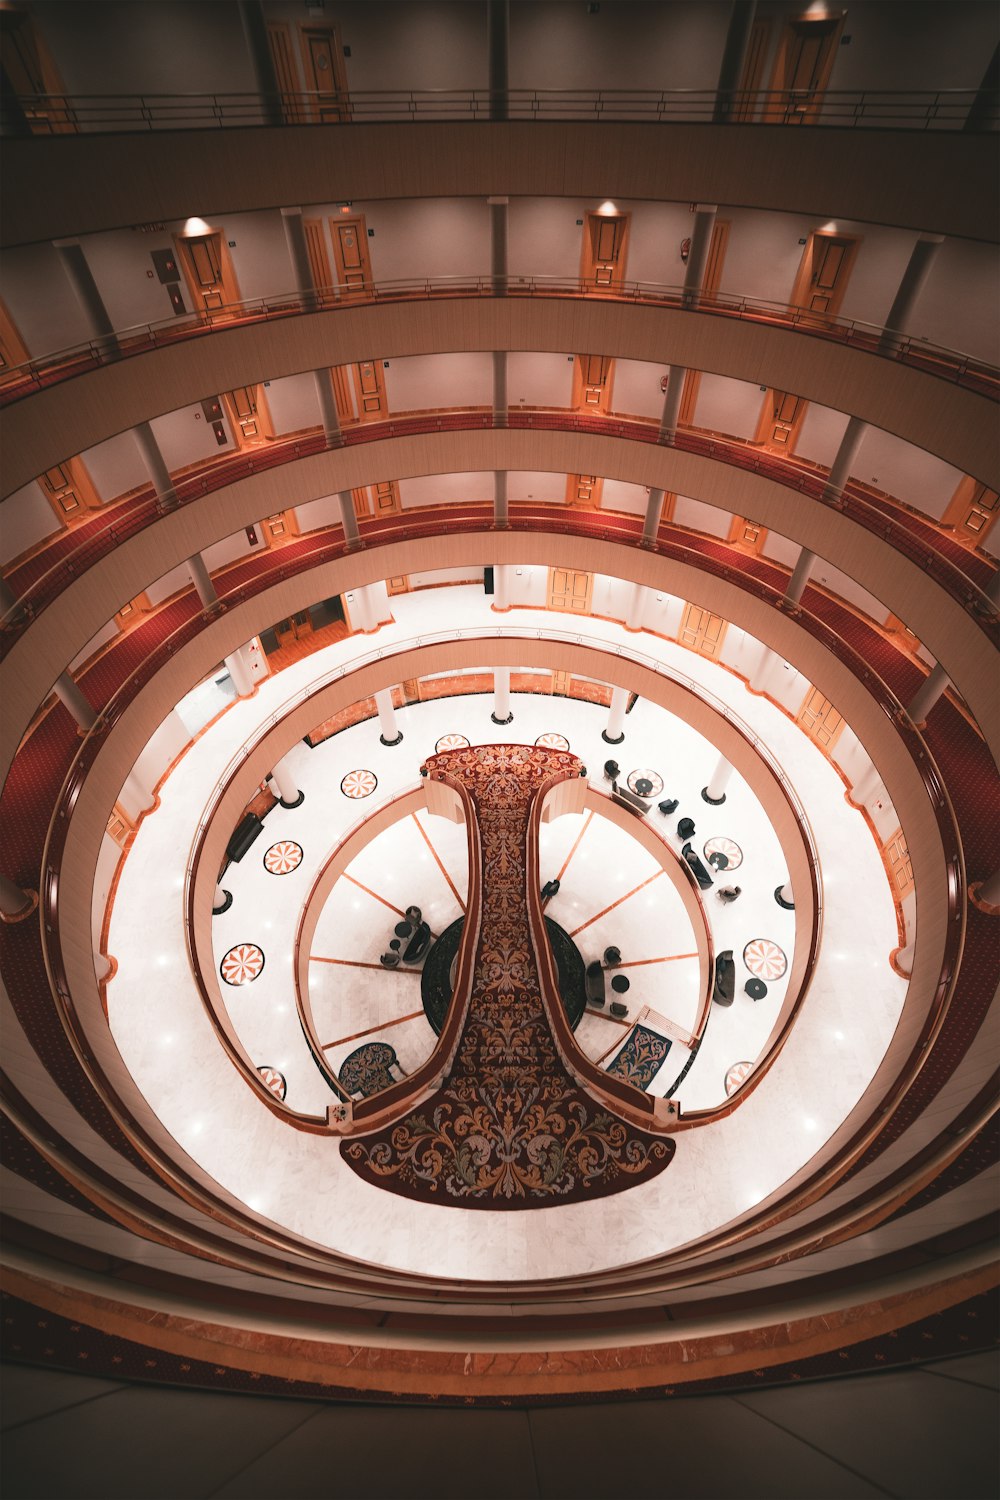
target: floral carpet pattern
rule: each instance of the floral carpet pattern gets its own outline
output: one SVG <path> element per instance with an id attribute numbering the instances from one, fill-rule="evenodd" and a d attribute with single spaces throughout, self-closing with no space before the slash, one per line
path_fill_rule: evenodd
<path id="1" fill-rule="evenodd" d="M 548 1018 L 560 999 L 543 993 L 528 917 L 526 846 L 533 800 L 550 784 L 581 772 L 580 760 L 566 752 L 537 747 L 491 745 L 454 750 L 428 759 L 428 775 L 463 785 L 471 799 L 480 834 L 482 869 L 470 872 L 470 888 L 481 882 L 482 925 L 468 924 L 469 939 L 477 941 L 470 999 L 451 1071 L 441 1088 L 416 1110 L 377 1134 L 341 1143 L 343 1157 L 363 1179 L 412 1199 L 469 1208 L 523 1209 L 584 1200 L 618 1192 L 660 1173 L 674 1156 L 675 1144 L 629 1125 L 577 1086 L 561 1063 Z"/>
<path id="2" fill-rule="evenodd" d="M 608 1073 L 623 1079 L 639 1089 L 646 1090 L 661 1067 L 671 1047 L 671 1040 L 641 1025 L 637 1024 L 623 1046 L 607 1069 Z"/>

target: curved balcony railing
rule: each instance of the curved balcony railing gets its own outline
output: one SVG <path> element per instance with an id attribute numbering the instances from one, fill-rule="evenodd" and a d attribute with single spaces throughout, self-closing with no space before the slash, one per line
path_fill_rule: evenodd
<path id="1" fill-rule="evenodd" d="M 246 92 L 85 94 L 53 93 L 21 94 L 16 101 L 19 133 L 34 135 L 78 133 L 93 134 L 386 122 L 524 120 L 677 122 L 909 130 L 989 130 L 991 114 L 977 88 L 828 90 L 818 97 L 810 90 L 622 89 L 543 89 L 496 91 L 484 89 L 378 90 L 335 92 L 288 91 L 272 95 Z"/>
<path id="2" fill-rule="evenodd" d="M 49 386 L 166 345 L 247 324 L 280 320 L 293 316 L 380 303 L 466 297 L 574 297 L 663 307 L 790 329 L 888 358 L 1000 401 L 1000 368 L 964 353 L 871 323 L 830 315 L 776 301 L 724 293 L 704 294 L 671 285 L 621 279 L 601 286 L 573 277 L 509 275 L 500 286 L 489 274 L 402 279 L 359 284 L 356 288 L 285 292 L 125 328 L 104 337 L 91 339 L 0 370 L 0 406 L 8 405 Z"/>
<path id="3" fill-rule="evenodd" d="M 996 562 L 961 545 L 920 514 L 852 480 L 834 507 L 914 562 L 964 607 L 984 631 L 996 636 L 998 617 L 985 592 L 996 570 Z M 115 507 L 110 518 L 97 513 L 93 520 L 52 538 L 52 549 L 60 554 L 46 569 L 46 548 L 4 575 L 16 601 L 0 622 L 0 661 L 37 616 L 77 578 L 119 545 L 155 523 L 165 513 L 149 485 Z M 212 459 L 176 480 L 178 504 L 187 505 L 213 491 L 275 467 L 327 451 L 398 436 L 493 428 L 492 413 L 472 409 L 462 412 L 422 413 L 345 429 L 338 440 L 329 440 L 321 430 L 243 453 Z M 741 443 L 689 429 L 677 431 L 667 446 L 732 465 L 788 487 L 818 503 L 823 503 L 828 471 Z M 579 432 L 659 444 L 659 429 L 654 421 L 582 415 L 563 410 L 541 411 L 508 411 L 509 429 Z M 587 525 L 638 543 L 642 522 L 632 515 L 586 511 Z M 418 512 L 410 511 L 388 518 L 360 523 L 362 544 L 379 536 L 379 527 L 390 526 L 397 540 L 414 534 Z M 509 519 L 516 526 L 537 508 L 525 502 L 512 502 Z M 481 525 L 493 525 L 490 508 L 481 507 Z M 434 524 L 440 524 L 441 509 L 433 510 Z M 562 507 L 552 506 L 554 526 Z"/>

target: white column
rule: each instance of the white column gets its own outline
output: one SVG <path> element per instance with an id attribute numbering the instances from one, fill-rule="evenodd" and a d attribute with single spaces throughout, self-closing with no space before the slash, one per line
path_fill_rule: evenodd
<path id="1" fill-rule="evenodd" d="M 37 893 L 26 891 L 5 875 L 0 874 L 0 917 L 9 921 L 15 921 L 24 918 L 32 912 L 37 904 Z"/>
<path id="2" fill-rule="evenodd" d="M 380 742 L 385 746 L 389 747 L 397 745 L 402 742 L 403 734 L 398 728 L 395 711 L 390 690 L 384 688 L 374 694 L 380 725 Z"/>
<path id="3" fill-rule="evenodd" d="M 220 603 L 210 575 L 200 553 L 196 553 L 186 561 L 197 594 L 204 610 L 211 610 Z"/>
<path id="4" fill-rule="evenodd" d="M 273 126 L 282 125 L 283 119 L 280 90 L 269 44 L 266 21 L 261 0 L 239 0 L 239 11 L 247 46 L 254 72 L 264 123 Z"/>
<path id="5" fill-rule="evenodd" d="M 777 653 L 767 646 L 763 646 L 756 662 L 752 668 L 748 677 L 748 686 L 754 691 L 760 693 L 766 692 L 781 661 Z"/>
<path id="6" fill-rule="evenodd" d="M 734 96 L 740 84 L 756 7 L 756 0 L 734 0 L 730 14 L 729 25 L 718 79 L 716 100 L 713 116 L 713 123 L 727 123 L 734 113 L 735 101 Z"/>
<path id="7" fill-rule="evenodd" d="M 118 800 L 122 802 L 127 812 L 133 816 L 151 809 L 155 804 L 155 797 L 153 793 L 144 783 L 133 769 L 126 778 L 120 791 Z"/>
<path id="8" fill-rule="evenodd" d="M 646 590 L 644 585 L 636 583 L 632 585 L 626 610 L 624 623 L 627 630 L 637 632 L 641 630 L 645 607 Z"/>
<path id="9" fill-rule="evenodd" d="M 510 670 L 506 668 L 494 668 L 494 705 L 491 717 L 493 722 L 498 725 L 506 725 L 512 722 L 513 716 L 510 704 Z"/>
<path id="10" fill-rule="evenodd" d="M 875 765 L 871 763 L 860 773 L 856 783 L 852 784 L 850 794 L 850 800 L 859 806 L 864 806 L 871 798 L 882 781 L 881 775 Z"/>
<path id="11" fill-rule="evenodd" d="M 782 606 L 797 609 L 809 580 L 813 566 L 816 560 L 816 554 L 803 547 L 800 552 L 782 600 L 780 601 Z"/>
<path id="12" fill-rule="evenodd" d="M 105 357 L 117 357 L 118 349 L 112 323 L 91 271 L 79 239 L 69 238 L 52 241 L 75 294 L 83 309 L 94 340 L 99 343 Z"/>
<path id="13" fill-rule="evenodd" d="M 242 646 L 232 653 L 224 658 L 224 663 L 228 670 L 239 697 L 246 698 L 253 696 L 254 688 L 249 669 L 243 655 Z"/>
<path id="14" fill-rule="evenodd" d="M 218 914 L 228 909 L 231 904 L 233 899 L 231 893 L 227 891 L 222 887 L 221 883 L 217 882 L 213 902 L 213 913 Z"/>
<path id="15" fill-rule="evenodd" d="M 868 423 L 856 417 L 851 417 L 844 432 L 828 476 L 827 482 L 821 496 L 821 502 L 837 504 L 850 475 L 850 471 L 868 429 Z"/>
<path id="16" fill-rule="evenodd" d="M 99 950 L 94 952 L 93 956 L 95 975 L 99 984 L 105 982 L 112 972 L 113 965 L 107 955 L 103 954 Z"/>
<path id="17" fill-rule="evenodd" d="M 345 489 L 337 493 L 341 514 L 341 520 L 344 532 L 346 546 L 350 550 L 360 545 L 360 534 L 353 496 L 350 490 Z"/>
<path id="18" fill-rule="evenodd" d="M 508 283 L 508 199 L 505 195 L 487 198 L 490 214 L 491 242 L 491 281 L 494 294 L 501 295 L 506 292 Z"/>
<path id="19" fill-rule="evenodd" d="M 53 690 L 76 722 L 80 730 L 85 733 L 94 727 L 97 721 L 97 713 L 80 688 L 68 672 L 63 672 L 53 686 Z"/>
<path id="20" fill-rule="evenodd" d="M 602 739 L 608 744 L 621 744 L 624 739 L 624 724 L 629 695 L 626 688 L 613 687 L 607 726 L 602 732 Z"/>
<path id="21" fill-rule="evenodd" d="M 510 570 L 508 565 L 499 565 L 494 568 L 494 608 L 498 611 L 507 611 L 510 607 Z"/>
<path id="22" fill-rule="evenodd" d="M 177 504 L 178 500 L 171 476 L 163 458 L 155 435 L 149 422 L 141 422 L 132 428 L 132 434 L 154 486 L 158 499 L 162 506 L 170 508 Z"/>
<path id="23" fill-rule="evenodd" d="M 655 543 L 662 518 L 665 496 L 665 492 L 659 488 L 650 488 L 643 528 L 642 544 L 650 545 Z"/>
<path id="24" fill-rule="evenodd" d="M 487 0 L 488 51 L 488 67 L 490 114 L 491 120 L 504 120 L 508 118 L 509 0 Z"/>
<path id="25" fill-rule="evenodd" d="M 494 470 L 494 526 L 498 529 L 507 529 L 509 525 L 509 510 L 507 488 L 507 472 Z"/>
<path id="26" fill-rule="evenodd" d="M 992 907 L 1000 907 L 1000 868 L 993 875 L 979 884 L 976 890 L 976 896 L 982 904 Z"/>
<path id="27" fill-rule="evenodd" d="M 786 882 L 775 889 L 774 896 L 777 903 L 786 910 L 794 910 L 794 901 L 790 882 L 786 880 Z"/>
<path id="28" fill-rule="evenodd" d="M 301 207 L 289 207 L 280 208 L 283 228 L 295 279 L 296 288 L 301 294 L 306 307 L 314 307 L 318 301 L 304 232 L 302 211 Z"/>
<path id="29" fill-rule="evenodd" d="M 314 383 L 321 412 L 321 419 L 328 446 L 339 446 L 341 439 L 341 425 L 334 392 L 331 371 L 327 366 L 313 371 Z"/>
<path id="30" fill-rule="evenodd" d="M 911 940 L 903 947 L 895 951 L 892 957 L 892 963 L 894 968 L 905 977 L 911 976 L 914 951 L 914 944 Z"/>
<path id="31" fill-rule="evenodd" d="M 718 205 L 696 204 L 695 209 L 695 222 L 691 238 L 691 246 L 686 269 L 682 301 L 685 307 L 697 306 L 697 295 L 702 287 Z"/>
<path id="32" fill-rule="evenodd" d="M 286 756 L 277 762 L 271 772 L 271 779 L 274 788 L 278 793 L 282 806 L 287 809 L 291 809 L 301 805 L 304 800 L 304 794 L 299 788 Z"/>
<path id="33" fill-rule="evenodd" d="M 701 794 L 703 801 L 712 805 L 722 805 L 726 800 L 726 788 L 733 773 L 733 766 L 721 755 L 706 788 L 702 789 Z"/>
<path id="34" fill-rule="evenodd" d="M 658 435 L 658 442 L 667 443 L 671 442 L 676 429 L 679 410 L 687 368 L 677 365 L 671 365 L 668 374 L 668 385 Z"/>
<path id="35" fill-rule="evenodd" d="M 898 337 L 906 328 L 915 303 L 924 285 L 940 246 L 944 241 L 944 236 L 939 234 L 921 233 L 915 244 L 892 305 L 886 318 L 885 329 L 879 344 L 880 350 L 898 348 L 902 340 Z"/>
<path id="36" fill-rule="evenodd" d="M 939 662 L 933 669 L 906 709 L 907 716 L 914 725 L 922 725 L 926 720 L 928 715 L 950 685 L 950 678 Z"/>

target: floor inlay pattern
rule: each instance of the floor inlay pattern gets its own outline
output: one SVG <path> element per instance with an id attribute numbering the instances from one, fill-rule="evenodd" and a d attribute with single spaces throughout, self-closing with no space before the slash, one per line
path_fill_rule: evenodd
<path id="1" fill-rule="evenodd" d="M 753 1063 L 747 1060 L 743 1060 L 732 1065 L 728 1070 L 725 1076 L 725 1091 L 728 1098 L 732 1095 L 753 1070 Z"/>
<path id="2" fill-rule="evenodd" d="M 736 869 L 743 862 L 743 852 L 740 846 L 730 838 L 723 836 L 709 838 L 704 845 L 704 856 L 707 863 L 717 869 Z"/>
<path id="3" fill-rule="evenodd" d="M 622 1079 L 645 1091 L 661 1067 L 671 1047 L 671 1040 L 637 1023 L 624 1045 L 607 1068 L 608 1073 Z"/>
<path id="4" fill-rule="evenodd" d="M 568 751 L 570 747 L 568 739 L 561 734 L 554 732 L 546 732 L 536 738 L 535 743 L 536 747 Z"/>
<path id="5" fill-rule="evenodd" d="M 395 1050 L 385 1042 L 372 1042 L 364 1044 L 349 1055 L 341 1065 L 339 1076 L 341 1084 L 348 1094 L 360 1094 L 367 1098 L 390 1087 L 395 1081 L 390 1070 L 399 1064 Z"/>
<path id="6" fill-rule="evenodd" d="M 257 1070 L 263 1082 L 280 1101 L 285 1099 L 287 1087 L 286 1080 L 283 1074 L 272 1067 L 264 1065 Z"/>
<path id="7" fill-rule="evenodd" d="M 648 768 L 638 768 L 630 773 L 627 779 L 627 786 L 634 794 L 645 797 L 657 796 L 663 790 L 664 784 L 662 777 L 654 771 Z"/>
<path id="8" fill-rule="evenodd" d="M 783 976 L 787 967 L 786 955 L 780 947 L 770 939 L 758 938 L 748 943 L 744 949 L 743 956 L 746 966 L 755 977 L 765 981 L 777 980 Z"/>
<path id="9" fill-rule="evenodd" d="M 374 773 L 366 769 L 357 769 L 346 773 L 341 782 L 341 791 L 344 796 L 353 799 L 360 799 L 370 796 L 375 790 L 377 786 L 377 778 Z"/>
<path id="10" fill-rule="evenodd" d="M 298 867 L 303 857 L 302 847 L 294 841 L 281 841 L 268 848 L 263 857 L 264 868 L 272 875 L 279 876 L 290 873 Z"/>
<path id="11" fill-rule="evenodd" d="M 256 980 L 264 968 L 265 958 L 263 951 L 256 944 L 242 943 L 230 948 L 221 960 L 220 969 L 223 980 L 231 986 L 244 986 Z"/>
<path id="12" fill-rule="evenodd" d="M 458 733 L 449 733 L 438 738 L 435 745 L 435 753 L 456 749 L 467 748 L 470 742 L 466 736 Z"/>
<path id="13" fill-rule="evenodd" d="M 476 942 L 471 991 L 454 1062 L 444 1085 L 419 1108 L 376 1135 L 342 1142 L 342 1155 L 363 1179 L 411 1198 L 472 1208 L 521 1209 L 597 1198 L 659 1175 L 674 1155 L 675 1143 L 627 1125 L 576 1085 L 561 1061 L 548 1020 L 561 1001 L 543 986 L 528 919 L 526 841 L 532 803 L 546 786 L 581 772 L 580 761 L 567 753 L 537 747 L 490 745 L 444 753 L 428 760 L 428 776 L 464 786 L 471 800 L 481 840 L 481 866 L 471 877 L 481 890 L 482 922 L 468 925 L 469 940 Z"/>

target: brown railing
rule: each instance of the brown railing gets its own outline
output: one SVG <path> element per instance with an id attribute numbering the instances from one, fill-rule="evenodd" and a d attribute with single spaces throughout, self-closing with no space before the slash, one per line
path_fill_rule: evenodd
<path id="1" fill-rule="evenodd" d="M 819 98 L 808 90 L 508 89 L 369 90 L 338 94 L 291 90 L 272 95 L 246 92 L 86 94 L 52 93 L 23 94 L 8 100 L 8 132 L 29 135 L 139 132 L 388 122 L 522 120 L 677 122 L 748 124 L 756 121 L 777 126 L 917 130 L 984 129 L 995 108 L 977 88 L 828 90 Z"/>
<path id="2" fill-rule="evenodd" d="M 501 283 L 489 275 L 473 275 L 461 277 L 411 278 L 361 284 L 349 290 L 290 291 L 124 328 L 106 336 L 90 339 L 0 371 L 0 406 L 13 403 L 37 391 L 104 366 L 172 344 L 243 324 L 274 321 L 314 312 L 326 312 L 372 304 L 447 298 L 540 297 L 577 297 L 662 307 L 791 329 L 902 363 L 1000 400 L 1000 371 L 988 362 L 879 325 L 829 315 L 775 301 L 723 293 L 703 294 L 672 285 L 622 280 L 599 286 L 577 278 L 509 275 Z"/>

